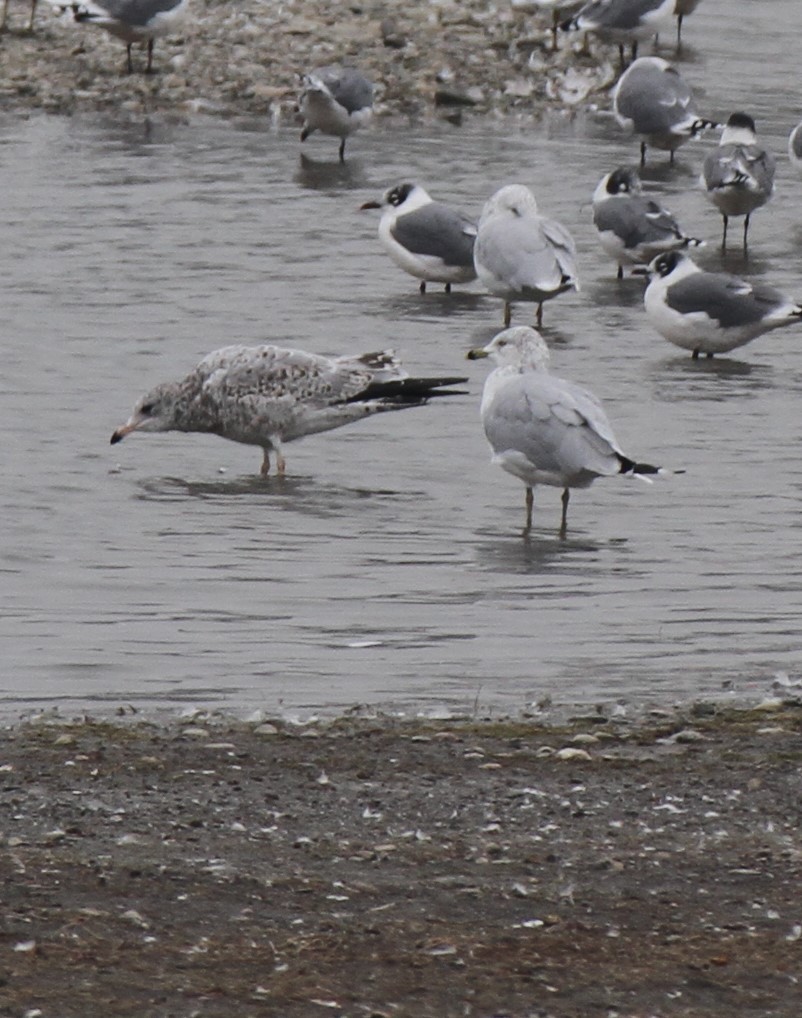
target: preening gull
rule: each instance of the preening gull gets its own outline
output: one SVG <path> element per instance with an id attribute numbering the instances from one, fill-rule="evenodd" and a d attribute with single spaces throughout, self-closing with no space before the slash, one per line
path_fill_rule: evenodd
<path id="1" fill-rule="evenodd" d="M 346 140 L 349 135 L 369 123 L 372 116 L 374 91 L 372 83 L 359 71 L 354 68 L 330 64 L 307 75 L 304 79 L 304 85 L 300 98 L 300 110 L 304 121 L 301 136 L 302 143 L 315 131 L 340 138 L 339 159 L 344 162 Z"/>
<path id="2" fill-rule="evenodd" d="M 623 265 L 647 264 L 662 251 L 701 245 L 703 241 L 685 234 L 672 214 L 660 206 L 656 201 L 643 195 L 640 177 L 634 168 L 620 167 L 602 177 L 593 195 L 593 220 L 602 247 L 618 264 L 618 279 L 623 278 Z"/>
<path id="3" fill-rule="evenodd" d="M 538 303 L 537 324 L 542 324 L 542 303 L 570 289 L 579 290 L 575 259 L 575 243 L 569 231 L 561 224 L 540 214 L 535 197 L 524 185 L 508 185 L 496 192 L 485 204 L 479 222 L 474 251 L 475 266 L 480 282 L 494 295 L 504 299 L 504 325 L 509 326 L 511 318 L 511 304 L 517 300 Z"/>
<path id="4" fill-rule="evenodd" d="M 131 51 L 134 43 L 147 42 L 147 60 L 146 73 L 151 73 L 154 42 L 155 38 L 169 34 L 186 11 L 188 0 L 82 0 L 69 5 L 77 22 L 99 26 L 126 43 L 128 74 L 133 70 Z"/>
<path id="5" fill-rule="evenodd" d="M 405 271 L 421 280 L 420 291 L 425 292 L 427 282 L 445 283 L 446 292 L 450 292 L 452 283 L 465 283 L 477 278 L 472 255 L 477 230 L 475 222 L 444 204 L 434 201 L 423 187 L 412 183 L 402 183 L 388 190 L 379 201 L 368 201 L 361 206 L 362 210 L 380 208 L 384 209 L 378 228 L 380 242 L 396 264 Z"/>
<path id="6" fill-rule="evenodd" d="M 0 16 L 0 32 L 4 31 L 7 26 L 7 22 L 8 8 L 10 0 L 3 0 L 2 13 Z M 37 5 L 37 0 L 31 0 L 31 5 L 29 21 L 27 27 L 28 32 L 33 32 L 35 13 Z"/>
<path id="7" fill-rule="evenodd" d="M 708 357 L 734 349 L 773 329 L 802 322 L 802 306 L 768 284 L 760 281 L 750 282 L 728 273 L 703 271 L 687 254 L 675 251 L 659 255 L 648 267 L 650 281 L 644 295 L 644 305 L 650 322 L 659 333 L 675 345 L 692 352 L 694 359 L 702 352 Z"/>
<path id="8" fill-rule="evenodd" d="M 451 395 L 457 391 L 441 388 L 467 381 L 464 377 L 415 378 L 408 376 L 391 350 L 351 356 L 330 357 L 271 345 L 252 347 L 234 345 L 209 353 L 185 379 L 161 384 L 139 399 L 129 420 L 111 434 L 112 445 L 134 431 L 158 432 L 175 431 L 207 433 L 263 448 L 262 476 L 269 473 L 271 451 L 275 453 L 278 474 L 285 473 L 284 444 L 305 436 L 334 429 L 374 414 L 422 405 L 431 397 Z"/>
<path id="9" fill-rule="evenodd" d="M 702 183 L 710 200 L 721 213 L 723 219 L 722 250 L 726 250 L 727 230 L 729 217 L 744 216 L 743 249 L 747 250 L 747 236 L 751 213 L 769 200 L 773 191 L 776 161 L 773 155 L 757 143 L 754 120 L 747 113 L 735 112 L 729 118 L 722 132 L 718 148 L 707 155 L 703 163 Z"/>
<path id="10" fill-rule="evenodd" d="M 647 145 L 669 151 L 672 163 L 677 148 L 705 129 L 719 126 L 713 121 L 701 118 L 694 112 L 694 102 L 690 88 L 671 64 L 659 57 L 643 57 L 634 61 L 616 84 L 612 96 L 613 112 L 619 124 L 641 136 L 641 165 L 645 164 Z"/>
<path id="11" fill-rule="evenodd" d="M 565 537 L 567 530 L 567 512 L 570 488 L 586 488 L 599 477 L 625 473 L 649 481 L 649 476 L 664 472 L 661 468 L 633 461 L 622 452 L 599 400 L 590 392 L 575 383 L 548 374 L 549 351 L 540 334 L 526 325 L 501 331 L 487 346 L 471 350 L 468 359 L 491 357 L 497 365 L 485 381 L 480 413 L 486 437 L 493 451 L 492 461 L 524 482 L 526 489 L 526 512 L 525 535 L 532 528 L 533 486 L 543 484 L 563 488 L 560 537 Z"/>

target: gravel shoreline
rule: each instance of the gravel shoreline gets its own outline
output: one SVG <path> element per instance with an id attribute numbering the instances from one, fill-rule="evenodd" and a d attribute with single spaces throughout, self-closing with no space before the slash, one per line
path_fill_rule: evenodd
<path id="1" fill-rule="evenodd" d="M 225 0 L 192 0 L 179 34 L 156 40 L 153 75 L 125 74 L 125 46 L 102 30 L 74 23 L 68 14 L 58 17 L 46 2 L 38 5 L 34 34 L 25 33 L 30 5 L 11 0 L 8 31 L 0 36 L 0 101 L 6 110 L 42 109 L 54 113 L 106 110 L 135 114 L 204 112 L 224 116 L 267 116 L 274 122 L 294 122 L 300 76 L 309 69 L 336 61 L 355 64 L 377 83 L 376 116 L 401 116 L 415 121 L 438 115 L 455 122 L 468 113 L 537 116 L 547 107 L 570 108 L 610 85 L 616 76 L 609 49 L 595 47 L 597 56 L 576 56 L 577 39 L 562 39 L 559 52 L 551 53 L 550 14 L 532 15 L 505 2 L 491 6 L 481 0 L 455 0 L 407 5 L 394 2 L 369 2 L 346 5 L 309 0 L 247 0 L 233 4 Z M 145 54 L 134 51 L 134 68 L 145 68 Z"/>
<path id="2" fill-rule="evenodd" d="M 773 700 L 751 709 L 696 708 L 655 713 L 636 723 L 590 716 L 549 728 L 530 721 L 401 721 L 387 717 L 349 717 L 301 726 L 274 719 L 245 723 L 203 713 L 168 723 L 39 719 L 0 731 L 0 857 L 4 902 L 0 928 L 0 1014 L 7 1018 L 166 1018 L 174 1016 L 307 1018 L 311 1015 L 515 1018 L 719 1018 L 726 1014 L 799 1018 L 802 846 L 799 826 L 802 702 Z"/>

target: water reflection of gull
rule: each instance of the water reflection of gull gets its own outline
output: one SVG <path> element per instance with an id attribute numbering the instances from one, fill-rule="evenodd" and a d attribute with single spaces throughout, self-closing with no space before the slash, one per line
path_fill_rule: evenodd
<path id="1" fill-rule="evenodd" d="M 260 447 L 263 451 L 262 476 L 269 474 L 271 452 L 275 453 L 278 473 L 284 474 L 283 445 L 307 435 L 328 431 L 376 414 L 422 405 L 431 397 L 451 394 L 441 387 L 461 383 L 465 377 L 413 378 L 408 376 L 391 350 L 331 358 L 312 353 L 268 345 L 255 347 L 237 346 L 223 348 L 208 355 L 184 379 L 159 385 L 140 399 L 128 421 L 112 433 L 111 442 L 115 444 L 134 431 L 156 432 L 177 431 L 213 434 L 235 441 Z"/>

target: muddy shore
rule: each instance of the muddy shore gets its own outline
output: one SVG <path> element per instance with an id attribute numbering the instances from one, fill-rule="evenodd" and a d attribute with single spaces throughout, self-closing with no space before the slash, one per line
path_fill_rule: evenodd
<path id="1" fill-rule="evenodd" d="M 294 122 L 301 74 L 333 61 L 356 65 L 377 84 L 376 116 L 395 116 L 414 121 L 439 115 L 454 120 L 473 114 L 537 115 L 548 106 L 568 108 L 605 89 L 616 77 L 609 50 L 596 46 L 595 56 L 579 56 L 577 38 L 562 39 L 559 52 L 551 52 L 550 15 L 534 14 L 505 2 L 495 5 L 476 0 L 452 0 L 402 5 L 390 0 L 367 0 L 346 5 L 315 0 L 241 0 L 192 0 L 186 16 L 174 34 L 155 41 L 154 74 L 126 74 L 125 45 L 100 29 L 74 23 L 69 13 L 58 16 L 47 2 L 38 3 L 34 33 L 25 32 L 31 7 L 26 0 L 10 0 L 9 30 L 0 36 L 0 106 L 8 110 L 41 109 L 58 114 L 112 109 L 128 115 L 208 113 L 231 117 L 267 117 L 276 122 Z M 145 53 L 134 51 L 136 71 L 145 69 Z"/>
<path id="2" fill-rule="evenodd" d="M 356 716 L 298 726 L 277 719 L 241 722 L 205 713 L 156 725 L 136 718 L 27 721 L 0 732 L 0 861 L 4 904 L 0 926 L 0 1015 L 23 1018 L 298 1016 L 582 1018 L 754 1015 L 799 1018 L 802 945 L 800 802 L 802 703 L 775 700 L 746 711 L 702 705 L 683 711 L 656 711 L 636 723 L 590 715 L 547 728 L 530 721 L 414 721 Z"/>

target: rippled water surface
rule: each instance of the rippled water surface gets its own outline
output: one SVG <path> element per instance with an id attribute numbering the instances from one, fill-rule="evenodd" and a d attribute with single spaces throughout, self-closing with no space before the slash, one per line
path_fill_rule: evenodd
<path id="1" fill-rule="evenodd" d="M 380 125 L 352 140 L 348 164 L 337 165 L 335 140 L 309 139 L 301 159 L 296 130 L 202 120 L 119 123 L 106 119 L 7 116 L 0 121 L 3 245 L 2 495 L 2 707 L 195 704 L 308 712 L 363 703 L 406 709 L 520 709 L 549 695 L 559 702 L 657 701 L 766 688 L 775 672 L 799 668 L 802 330 L 767 335 L 728 358 L 696 363 L 655 335 L 643 318 L 639 281 L 616 282 L 589 225 L 591 192 L 602 172 L 636 157 L 637 146 L 602 113 L 568 120 L 401 130 Z M 577 236 L 583 290 L 546 305 L 545 321 L 554 372 L 587 384 L 603 397 L 624 448 L 635 456 L 688 471 L 650 486 L 609 478 L 572 497 L 567 541 L 558 541 L 559 491 L 537 490 L 535 533 L 523 541 L 523 487 L 490 464 L 477 411 L 486 365 L 465 362 L 464 351 L 497 332 L 501 305 L 474 285 L 455 295 L 420 294 L 378 248 L 375 217 L 357 207 L 403 177 L 416 179 L 442 198 L 477 214 L 486 196 L 504 183 L 523 181 Z M 290 445 L 288 478 L 259 480 L 259 451 L 205 436 L 137 435 L 112 448 L 107 439 L 151 384 L 184 374 L 207 352 L 226 343 L 268 340 L 331 353 L 395 346 L 413 372 L 466 373 L 471 393 Z M 802 186 L 783 155 L 787 133 L 802 115 L 797 0 L 766 3 L 706 0 L 687 24 L 683 72 L 700 95 L 700 113 L 722 118 L 738 107 L 753 112 L 764 140 L 781 156 L 775 200 L 753 217 L 751 260 L 728 254 L 727 269 L 763 276 L 802 296 Z M 659 154 L 645 180 L 691 231 L 711 240 L 699 260 L 717 268 L 720 219 L 695 186 L 709 139 L 682 149 L 672 170 Z"/>

